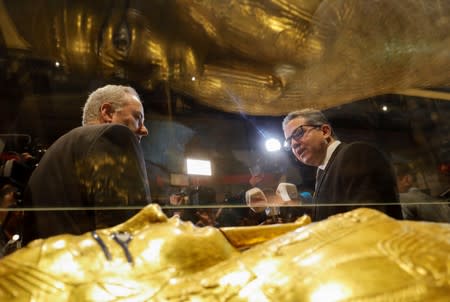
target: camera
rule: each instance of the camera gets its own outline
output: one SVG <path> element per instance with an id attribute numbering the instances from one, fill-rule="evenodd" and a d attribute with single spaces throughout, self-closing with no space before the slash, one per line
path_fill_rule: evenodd
<path id="1" fill-rule="evenodd" d="M 23 134 L 0 134 L 0 185 L 11 184 L 18 188 L 19 195 L 23 191 L 33 171 L 42 157 L 46 150 L 39 146 L 32 146 L 30 136 Z"/>

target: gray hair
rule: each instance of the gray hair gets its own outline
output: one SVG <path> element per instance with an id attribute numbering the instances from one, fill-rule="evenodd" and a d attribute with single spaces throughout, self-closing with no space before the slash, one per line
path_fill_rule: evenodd
<path id="1" fill-rule="evenodd" d="M 129 86 L 115 85 L 106 85 L 96 90 L 90 94 L 83 108 L 82 125 L 98 120 L 99 116 L 100 108 L 103 104 L 107 102 L 111 104 L 113 109 L 115 110 L 119 109 L 128 103 L 128 95 L 136 96 L 139 100 L 139 97 L 135 89 Z"/>
<path id="2" fill-rule="evenodd" d="M 282 127 L 284 131 L 286 126 L 291 120 L 293 120 L 297 118 L 301 118 L 305 119 L 306 122 L 311 125 L 318 125 L 327 124 L 331 126 L 331 125 L 328 120 L 323 113 L 319 110 L 311 108 L 305 108 L 305 109 L 293 111 L 289 113 L 288 114 L 283 120 L 282 123 Z M 333 128 L 331 136 L 336 139 L 337 138 L 335 134 Z"/>

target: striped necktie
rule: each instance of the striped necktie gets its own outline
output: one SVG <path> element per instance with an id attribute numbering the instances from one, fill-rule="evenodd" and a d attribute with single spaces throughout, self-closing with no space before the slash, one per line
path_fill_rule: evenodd
<path id="1" fill-rule="evenodd" d="M 317 190 L 320 183 L 322 179 L 323 175 L 325 171 L 319 168 L 317 168 L 316 177 L 315 189 L 315 193 L 317 194 Z"/>

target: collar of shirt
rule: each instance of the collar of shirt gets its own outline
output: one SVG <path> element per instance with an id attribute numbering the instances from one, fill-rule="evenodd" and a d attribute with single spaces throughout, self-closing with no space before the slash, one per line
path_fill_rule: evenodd
<path id="1" fill-rule="evenodd" d="M 318 169 L 325 170 L 326 167 L 331 157 L 331 156 L 335 151 L 339 144 L 341 144 L 341 141 L 337 140 L 336 140 L 330 144 L 327 148 L 326 155 L 324 161 L 321 165 L 318 166 Z"/>

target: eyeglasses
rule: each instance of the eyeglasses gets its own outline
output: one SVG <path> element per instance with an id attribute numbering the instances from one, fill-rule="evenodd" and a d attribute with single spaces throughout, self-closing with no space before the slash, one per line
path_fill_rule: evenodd
<path id="1" fill-rule="evenodd" d="M 291 149 L 292 145 L 292 139 L 298 140 L 302 138 L 309 130 L 320 128 L 323 125 L 300 125 L 292 132 L 291 136 L 288 137 L 284 142 L 283 146 L 286 151 L 288 151 Z M 313 127 L 306 130 L 302 127 Z"/>

